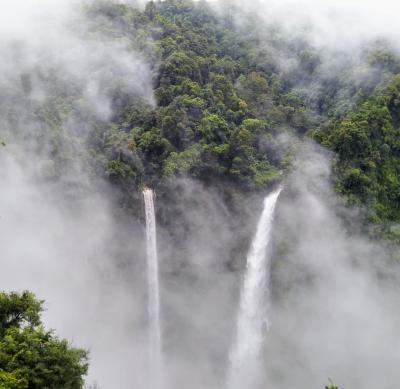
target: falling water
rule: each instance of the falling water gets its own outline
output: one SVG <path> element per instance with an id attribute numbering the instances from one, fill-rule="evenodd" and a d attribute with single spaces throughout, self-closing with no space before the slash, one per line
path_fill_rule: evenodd
<path id="1" fill-rule="evenodd" d="M 251 389 L 258 388 L 260 385 L 262 366 L 260 366 L 260 354 L 265 332 L 268 328 L 267 306 L 268 306 L 269 285 L 270 273 L 269 275 L 270 259 L 267 251 L 270 240 L 275 207 L 281 188 L 265 197 L 263 211 L 258 223 L 256 233 L 247 256 L 247 266 L 241 295 L 240 306 L 238 314 L 236 340 L 230 355 L 230 369 L 228 377 L 228 389 L 235 389 L 244 388 Z"/>
<path id="2" fill-rule="evenodd" d="M 161 378 L 162 360 L 161 347 L 162 349 L 161 338 L 160 311 L 159 278 L 158 269 L 157 241 L 156 236 L 156 224 L 154 202 L 154 191 L 146 187 L 143 192 L 145 206 L 146 222 L 146 227 L 148 274 L 148 305 L 149 327 L 149 341 L 150 371 L 151 389 L 160 389 L 162 380 Z"/>

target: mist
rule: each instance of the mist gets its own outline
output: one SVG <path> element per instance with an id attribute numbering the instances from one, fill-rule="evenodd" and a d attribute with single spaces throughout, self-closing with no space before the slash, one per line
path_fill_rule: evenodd
<path id="1" fill-rule="evenodd" d="M 114 220 L 108 200 L 94 193 L 71 201 L 61 194 L 59 188 L 39 184 L 11 159 L 2 157 L 2 191 L 0 196 L 2 261 L 1 284 L 4 290 L 31 290 L 41 299 L 45 300 L 44 322 L 51 328 L 55 328 L 60 335 L 68 338 L 74 345 L 88 348 L 91 353 L 91 377 L 104 387 L 128 387 L 134 378 L 141 376 L 142 360 L 138 358 L 145 335 L 144 324 L 140 315 L 143 296 L 138 291 L 142 290 L 138 285 L 141 265 L 139 261 L 144 250 L 140 239 L 141 227 L 127 222 L 125 227 L 129 234 L 124 233 L 122 219 Z M 121 256 L 121 249 L 131 256 L 133 265 L 126 269 L 126 264 L 117 261 Z M 122 249 L 118 246 L 122 241 L 126 242 Z"/>
<path id="2" fill-rule="evenodd" d="M 82 3 L 78 1 L 3 1 L 0 21 L 0 88 L 0 140 L 7 145 L 0 149 L 0 205 L 1 289 L 9 291 L 31 290 L 45 302 L 44 323 L 75 346 L 87 348 L 91 354 L 87 386 L 97 384 L 102 389 L 147 388 L 150 373 L 146 359 L 148 335 L 145 230 L 140 194 L 136 194 L 135 212 L 120 206 L 119 193 L 103 178 L 96 177 L 84 154 L 93 152 L 87 145 L 86 138 L 98 136 L 98 143 L 105 143 L 103 133 L 112 129 L 112 118 L 118 110 L 115 97 L 149 107 L 156 106 L 153 88 L 156 56 L 151 39 L 147 41 L 150 52 L 142 52 L 126 39 L 107 37 L 85 18 Z M 400 324 L 399 301 L 399 269 L 391 260 L 385 243 L 371 240 L 361 228 L 362 209 L 346 209 L 333 189 L 331 154 L 313 144 L 301 144 L 291 173 L 285 178 L 273 228 L 272 267 L 271 330 L 266 334 L 262 357 L 263 375 L 260 388 L 323 387 L 330 377 L 343 388 L 394 389 L 398 382 L 397 367 L 400 363 L 398 329 Z M 158 231 L 160 270 L 161 315 L 167 388 L 214 389 L 224 387 L 229 351 L 234 338 L 236 318 L 246 254 L 262 208 L 262 199 L 267 193 L 249 194 L 234 215 L 220 191 L 189 177 L 181 177 L 166 184 L 156 201 L 157 215 L 162 222 Z M 237 7 L 234 21 L 238 32 L 245 30 L 246 18 L 256 12 L 265 25 L 279 24 L 285 37 L 303 38 L 322 55 L 313 83 L 296 79 L 293 86 L 310 97 L 323 87 L 321 81 L 338 73 L 350 62 L 349 78 L 361 85 L 379 82 L 375 70 L 360 74 L 361 53 L 366 42 L 385 37 L 396 48 L 400 37 L 396 19 L 400 6 L 392 2 L 340 1 L 334 2 L 308 1 L 229 2 Z M 57 137 L 50 136 L 40 109 L 57 95 L 53 87 L 66 93 L 73 101 L 57 119 Z M 274 62 L 283 73 L 290 73 L 293 56 L 264 40 L 263 44 L 276 55 Z M 64 164 L 58 165 L 51 159 L 61 149 Z M 226 1 L 216 5 L 224 14 Z M 346 52 L 343 58 L 334 57 L 336 52 Z M 172 213 L 176 218 L 165 220 Z"/>
<path id="3" fill-rule="evenodd" d="M 333 2 L 328 0 L 302 0 L 298 1 L 288 0 L 279 1 L 271 0 L 267 1 L 263 0 L 251 2 L 239 1 L 221 1 L 221 9 L 237 6 L 241 13 L 237 17 L 236 22 L 240 24 L 255 13 L 268 24 L 275 24 L 279 26 L 292 36 L 307 36 L 318 48 L 351 49 L 358 49 L 360 44 L 375 39 L 383 38 L 391 40 L 397 45 L 399 34 L 396 16 L 400 6 L 396 1 L 386 0 L 379 2 L 373 1 L 351 0 L 347 1 L 343 0 Z"/>
<path id="4" fill-rule="evenodd" d="M 83 15 L 80 2 L 57 1 L 6 2 L 2 3 L 0 54 L 9 60 L 0 65 L 1 103 L 0 138 L 7 145 L 1 149 L 0 241 L 2 246 L 0 283 L 3 290 L 14 291 L 30 290 L 45 301 L 44 324 L 76 346 L 89 349 L 90 367 L 86 385 L 98 385 L 101 389 L 114 388 L 148 387 L 150 374 L 146 356 L 148 339 L 145 234 L 143 211 L 139 207 L 137 220 L 119 208 L 117 195 L 105 180 L 94 177 L 87 168 L 85 153 L 90 153 L 85 141 L 96 126 L 107 130 L 112 116 L 117 108 L 112 105 L 115 88 L 120 87 L 127 98 L 154 106 L 152 71 L 145 55 L 132 49 L 127 41 L 109 39 L 96 31 Z M 194 387 L 212 387 L 216 385 L 216 370 L 220 376 L 225 364 L 225 353 L 229 340 L 221 336 L 231 326 L 224 313 L 233 309 L 228 291 L 234 288 L 235 276 L 225 271 L 223 265 L 229 258 L 227 247 L 232 240 L 231 220 L 221 198 L 190 179 L 171 184 L 170 190 L 181 194 L 182 202 L 177 212 L 184 213 L 191 230 L 186 244 L 175 247 L 167 231 L 159 228 L 159 244 L 162 261 L 162 309 L 168 367 L 172 382 Z M 43 123 L 46 119 L 35 113 L 57 96 L 54 86 L 75 99 L 66 110 L 65 116 L 57 119 L 58 134 L 55 139 Z M 53 162 L 52 155 L 60 149 L 65 156 L 63 166 Z M 194 204 L 205 210 L 188 212 Z M 219 241 L 209 245 L 218 230 Z M 46 79 L 45 74 L 52 74 L 50 82 Z"/>
<path id="5" fill-rule="evenodd" d="M 2 269 L 0 280 L 2 289 L 20 291 L 28 289 L 45 301 L 44 323 L 77 346 L 89 349 L 91 365 L 87 382 L 105 388 L 129 388 L 134 380 L 146 386 L 146 362 L 141 356 L 146 351 L 145 288 L 142 278 L 144 253 L 142 224 L 117 213 L 111 192 L 106 183 L 96 179 L 85 170 L 86 137 L 92 132 L 92 122 L 106 127 L 113 112 L 112 101 L 115 91 L 119 86 L 133 98 L 139 98 L 150 105 L 154 104 L 150 69 L 143 56 L 135 53 L 125 42 L 107 39 L 99 33 L 90 31 L 92 25 L 84 18 L 81 1 L 2 1 L 0 54 L 5 60 L 0 64 L 1 106 L 0 136 L 6 145 L 1 151 L 0 238 L 2 249 Z M 65 107 L 65 116 L 53 115 L 59 131 L 54 138 L 46 128 L 41 110 L 44 105 L 57 98 L 57 87 L 78 102 Z M 62 150 L 65 156 L 63 165 L 56 165 L 51 158 L 55 150 Z M 116 77 L 121 83 L 115 86 Z"/>
<path id="6" fill-rule="evenodd" d="M 289 178 L 286 188 L 286 195 L 279 204 L 275 233 L 275 258 L 272 277 L 274 296 L 271 331 L 266 340 L 268 383 L 277 388 L 286 388 L 295 385 L 302 387 L 323 387 L 329 378 L 344 388 L 358 387 L 373 388 L 380 386 L 394 389 L 398 376 L 395 366 L 399 363 L 399 341 L 396 334 L 400 318 L 397 308 L 399 301 L 399 266 L 391 261 L 386 248 L 377 242 L 372 241 L 357 228 L 360 218 L 356 211 L 345 209 L 332 190 L 330 154 L 314 145 L 305 145 L 299 156 L 298 168 Z"/>

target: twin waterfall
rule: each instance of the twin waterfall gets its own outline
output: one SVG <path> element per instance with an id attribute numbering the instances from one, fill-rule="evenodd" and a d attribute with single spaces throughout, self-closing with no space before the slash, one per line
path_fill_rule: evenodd
<path id="1" fill-rule="evenodd" d="M 268 328 L 268 321 L 267 312 L 269 300 L 265 297 L 269 295 L 270 263 L 270 253 L 266 252 L 270 241 L 275 207 L 282 188 L 265 197 L 263 211 L 258 223 L 256 233 L 247 256 L 247 266 L 243 284 L 237 321 L 237 327 L 236 340 L 230 354 L 230 368 L 227 385 L 229 389 L 249 388 L 248 389 L 258 388 L 262 379 L 259 375 L 262 370 L 259 358 L 265 334 Z"/>
<path id="2" fill-rule="evenodd" d="M 241 293 L 240 304 L 237 320 L 236 338 L 230 354 L 230 366 L 227 379 L 227 388 L 232 389 L 257 389 L 260 385 L 261 380 L 260 373 L 263 369 L 260 365 L 260 356 L 264 338 L 268 327 L 268 321 L 267 312 L 269 300 L 270 256 L 268 250 L 271 234 L 275 208 L 281 189 L 278 189 L 265 198 L 263 211 L 257 226 L 256 234 L 252 242 L 247 258 L 247 266 Z M 153 381 L 150 389 L 160 389 L 162 381 L 162 345 L 160 315 L 160 299 L 155 215 L 154 202 L 154 192 L 146 187 L 143 191 L 145 205 L 147 246 L 148 280 L 149 349 L 151 374 Z"/>
<path id="3" fill-rule="evenodd" d="M 154 193 L 151 189 L 145 188 L 143 192 L 145 206 L 146 228 L 147 254 L 148 291 L 149 349 L 149 361 L 151 373 L 151 387 L 148 389 L 161 389 L 162 377 L 161 378 L 162 368 L 162 341 L 161 334 L 160 311 L 159 273 L 158 268 L 157 240 L 156 233 L 156 223 L 154 201 Z"/>

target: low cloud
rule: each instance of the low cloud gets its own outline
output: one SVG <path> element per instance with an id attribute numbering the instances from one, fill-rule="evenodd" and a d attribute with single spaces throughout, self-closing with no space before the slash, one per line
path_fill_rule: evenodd
<path id="1" fill-rule="evenodd" d="M 397 335 L 400 315 L 396 307 L 399 303 L 399 267 L 392 263 L 385 247 L 363 235 L 357 227 L 357 215 L 351 210 L 345 210 L 332 189 L 329 153 L 309 144 L 299 157 L 298 167 L 288 180 L 288 184 L 278 206 L 275 235 L 276 243 L 272 280 L 274 297 L 272 315 L 272 329 L 266 340 L 267 381 L 276 388 L 287 388 L 296 385 L 303 387 L 323 387 L 331 377 L 342 388 L 360 387 L 372 389 L 378 387 L 395 388 L 397 379 L 396 367 L 400 361 L 399 351 L 400 343 Z"/>

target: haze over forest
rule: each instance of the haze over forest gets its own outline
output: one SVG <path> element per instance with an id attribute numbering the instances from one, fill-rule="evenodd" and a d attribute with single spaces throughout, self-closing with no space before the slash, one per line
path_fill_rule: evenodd
<path id="1" fill-rule="evenodd" d="M 393 1 L 239 0 L 174 0 L 154 1 L 84 0 L 3 0 L 0 26 L 0 389 L 244 389 L 357 389 L 393 389 L 398 388 L 400 356 L 400 31 L 398 24 L 400 5 Z"/>

